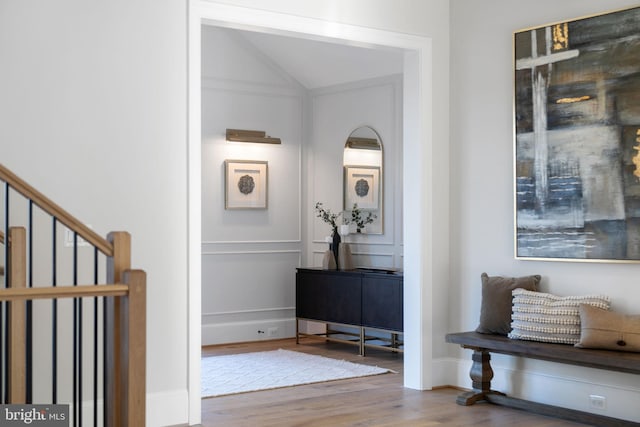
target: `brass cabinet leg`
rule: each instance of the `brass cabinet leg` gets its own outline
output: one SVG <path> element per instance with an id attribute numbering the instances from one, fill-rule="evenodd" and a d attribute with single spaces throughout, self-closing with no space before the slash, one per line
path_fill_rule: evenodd
<path id="1" fill-rule="evenodd" d="M 299 331 L 299 320 L 297 317 L 295 322 L 296 328 L 296 344 L 299 344 L 299 336 L 300 338 Z"/>
<path id="2" fill-rule="evenodd" d="M 472 381 L 472 391 L 463 393 L 457 397 L 456 403 L 465 406 L 469 406 L 479 401 L 486 400 L 486 395 L 493 394 L 505 395 L 502 393 L 491 390 L 491 381 L 494 374 L 490 364 L 490 353 L 485 350 L 474 350 L 472 357 L 473 363 L 470 372 L 470 377 Z"/>

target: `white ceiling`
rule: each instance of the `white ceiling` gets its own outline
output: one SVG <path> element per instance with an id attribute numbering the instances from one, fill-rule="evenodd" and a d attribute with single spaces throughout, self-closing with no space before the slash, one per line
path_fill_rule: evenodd
<path id="1" fill-rule="evenodd" d="M 399 50 L 366 48 L 319 41 L 254 32 L 239 31 L 246 40 L 253 45 L 284 71 L 308 89 L 313 89 L 395 74 L 400 74 L 403 70 L 403 52 Z"/>

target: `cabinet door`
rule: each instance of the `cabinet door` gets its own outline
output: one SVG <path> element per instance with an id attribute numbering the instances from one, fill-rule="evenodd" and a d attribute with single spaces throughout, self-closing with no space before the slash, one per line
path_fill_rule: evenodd
<path id="1" fill-rule="evenodd" d="M 298 271 L 296 274 L 296 317 L 320 320 L 325 320 L 327 314 L 326 310 L 327 304 L 327 281 L 322 274 L 317 274 L 312 272 Z"/>
<path id="2" fill-rule="evenodd" d="M 327 279 L 327 321 L 352 325 L 361 325 L 361 276 L 354 274 L 331 274 L 325 276 Z"/>
<path id="3" fill-rule="evenodd" d="M 362 290 L 362 325 L 370 327 L 401 332 L 403 331 L 403 282 L 402 278 L 371 275 L 365 275 L 363 279 Z"/>

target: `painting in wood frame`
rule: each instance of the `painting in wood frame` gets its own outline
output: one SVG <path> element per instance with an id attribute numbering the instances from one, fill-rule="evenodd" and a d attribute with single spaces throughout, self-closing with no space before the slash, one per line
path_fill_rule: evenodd
<path id="1" fill-rule="evenodd" d="M 268 161 L 240 160 L 225 160 L 225 209 L 267 209 L 268 199 Z"/>
<path id="2" fill-rule="evenodd" d="M 514 33 L 514 106 L 515 246 L 516 258 L 570 261 L 640 262 L 640 6 L 518 31 Z"/>
<path id="3" fill-rule="evenodd" d="M 356 166 L 348 165 L 344 167 L 344 206 L 345 210 L 350 210 L 355 203 L 360 209 L 373 211 L 380 209 L 380 167 L 376 166 Z"/>

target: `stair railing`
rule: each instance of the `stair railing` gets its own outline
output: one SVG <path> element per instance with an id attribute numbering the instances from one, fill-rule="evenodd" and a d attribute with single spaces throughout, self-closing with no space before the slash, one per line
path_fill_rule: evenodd
<path id="1" fill-rule="evenodd" d="M 112 232 L 105 239 L 0 164 L 0 182 L 4 182 L 4 232 L 0 232 L 0 243 L 5 244 L 4 287 L 0 289 L 0 403 L 47 404 L 69 403 L 72 412 L 70 416 L 74 426 L 82 426 L 84 421 L 95 426 L 101 425 L 112 427 L 145 425 L 146 373 L 146 275 L 144 271 L 131 269 L 131 236 L 125 232 Z M 51 338 L 50 393 L 43 391 L 34 375 L 34 330 L 41 330 L 35 326 L 34 303 L 41 300 L 51 300 L 50 310 L 52 327 Z M 33 283 L 42 264 L 34 261 L 34 206 L 52 218 L 51 283 L 43 284 Z M 60 265 L 58 233 L 58 222 L 67 227 L 73 235 L 73 248 L 72 283 L 62 285 L 58 283 Z M 93 283 L 85 284 L 80 283 L 79 239 L 93 247 Z M 73 306 L 73 345 L 71 358 L 67 347 L 58 345 L 58 337 L 63 329 L 65 310 L 59 304 L 71 299 Z M 15 193 L 28 202 L 28 216 L 15 221 L 11 202 Z M 106 283 L 99 283 L 99 260 L 101 256 L 106 262 Z M 59 378 L 68 359 L 73 359 L 71 378 Z M 83 412 L 88 393 L 93 395 L 90 403 L 92 417 Z M 88 345 L 83 338 L 87 333 L 86 325 L 93 327 L 93 338 Z M 94 361 L 89 368 L 82 364 L 90 353 Z M 64 392 L 73 395 L 71 400 L 65 399 Z M 89 393 L 84 386 L 87 382 L 91 384 Z M 102 352 L 98 349 L 102 337 Z M 92 310 L 93 320 L 87 313 Z M 41 397 L 48 394 L 47 402 Z M 73 393 L 67 392 L 70 384 Z M 13 225 L 22 221 L 27 224 Z M 98 314 L 102 306 L 102 317 Z M 100 364 L 103 368 L 100 376 Z"/>

